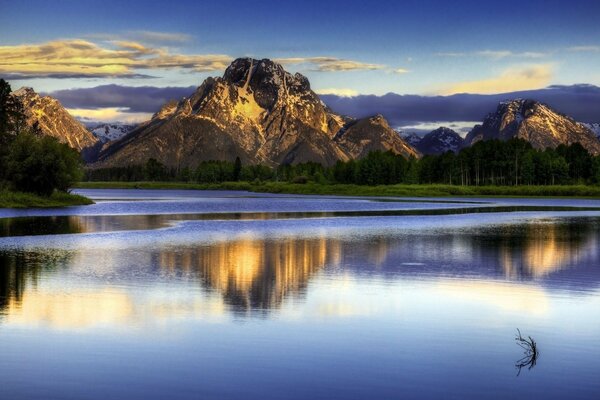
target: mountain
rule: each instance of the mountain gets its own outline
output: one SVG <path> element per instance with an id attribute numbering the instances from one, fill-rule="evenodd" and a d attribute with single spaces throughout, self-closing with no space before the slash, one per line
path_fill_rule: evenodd
<path id="1" fill-rule="evenodd" d="M 415 146 L 422 154 L 442 154 L 448 151 L 457 152 L 462 147 L 464 139 L 452 129 L 444 127 L 441 127 L 425 135 Z"/>
<path id="2" fill-rule="evenodd" d="M 600 138 L 600 123 L 582 123 L 585 127 L 589 129 L 599 138 Z"/>
<path id="3" fill-rule="evenodd" d="M 259 164 L 275 165 L 286 163 L 316 162 L 330 166 L 338 160 L 346 160 L 364 155 L 370 149 L 392 150 L 405 155 L 417 155 L 416 150 L 402 140 L 381 116 L 355 120 L 333 113 L 311 89 L 307 78 L 298 73 L 292 75 L 279 64 L 267 59 L 240 58 L 232 62 L 221 78 L 207 78 L 190 97 L 168 103 L 148 121 L 139 126 L 120 140 L 110 144 L 100 153 L 98 166 L 120 166 L 143 163 L 152 157 L 171 167 L 192 166 L 203 160 L 234 160 L 237 156 L 246 164 Z"/>
<path id="4" fill-rule="evenodd" d="M 67 144 L 78 151 L 94 146 L 98 140 L 78 121 L 69 114 L 59 101 L 49 96 L 41 96 L 35 92 L 32 88 L 24 87 L 11 93 L 20 100 L 23 105 L 27 125 L 31 127 L 35 126 L 44 134 L 55 137 L 60 141 Z"/>
<path id="5" fill-rule="evenodd" d="M 600 142 L 596 136 L 591 130 L 567 116 L 560 114 L 546 105 L 533 100 L 518 99 L 500 103 L 495 112 L 488 115 L 484 120 L 482 125 L 476 125 L 469 133 L 465 139 L 465 145 L 471 145 L 481 140 L 498 139 L 505 140 L 515 137 L 529 141 L 534 148 L 542 149 L 549 147 L 554 148 L 560 144 L 569 144 L 578 142 L 592 154 L 600 154 Z"/>
<path id="6" fill-rule="evenodd" d="M 390 127 L 388 123 L 383 116 L 379 114 L 373 117 L 361 119 L 349 122 L 336 133 L 334 140 L 352 159 L 362 158 L 372 151 L 390 151 L 408 157 L 419 157 L 420 155 L 418 151 L 400 137 L 398 133 Z"/>
<path id="7" fill-rule="evenodd" d="M 117 140 L 121 138 L 133 130 L 137 125 L 130 124 L 114 123 L 100 123 L 87 128 L 97 139 L 104 143 L 111 141 Z"/>
<path id="8" fill-rule="evenodd" d="M 413 132 L 414 133 L 401 134 L 402 138 L 409 144 L 413 147 L 416 148 L 418 144 L 422 139 L 422 137 L 417 134 Z"/>

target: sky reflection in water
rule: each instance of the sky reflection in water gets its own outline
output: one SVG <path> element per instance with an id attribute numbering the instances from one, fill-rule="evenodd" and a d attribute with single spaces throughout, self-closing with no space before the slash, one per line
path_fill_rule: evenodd
<path id="1" fill-rule="evenodd" d="M 532 212 L 433 216 L 387 216 L 238 220 L 179 220 L 160 229 L 102 233 L 102 229 L 88 226 L 85 231 L 94 233 L 0 238 L 0 381 L 6 398 L 291 398 L 502 398 L 522 396 L 553 398 L 595 398 L 600 389 L 596 375 L 600 367 L 600 280 L 599 217 L 597 212 Z M 536 367 L 516 378 L 515 363 L 523 353 L 514 343 L 516 328 L 535 338 L 542 352 Z M 137 216 L 139 224 L 153 225 L 152 216 Z"/>

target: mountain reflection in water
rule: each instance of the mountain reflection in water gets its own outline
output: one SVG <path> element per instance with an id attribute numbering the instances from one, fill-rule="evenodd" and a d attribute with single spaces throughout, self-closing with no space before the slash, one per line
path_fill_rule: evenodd
<path id="1" fill-rule="evenodd" d="M 470 292 L 476 287 L 489 294 L 496 286 L 506 293 L 519 281 L 532 281 L 544 286 L 582 290 L 598 286 L 598 270 L 587 267 L 600 259 L 596 222 L 582 219 L 573 219 L 566 222 L 539 222 L 433 235 L 419 234 L 398 237 L 376 236 L 358 239 L 290 236 L 275 240 L 253 235 L 239 239 L 195 246 L 169 246 L 131 251 L 118 250 L 108 255 L 94 249 L 31 251 L 3 250 L 0 254 L 0 313 L 9 321 L 31 322 L 41 319 L 60 327 L 79 326 L 102 323 L 117 324 L 136 319 L 166 317 L 170 315 L 219 315 L 223 313 L 245 317 L 267 316 L 287 301 L 303 300 L 313 278 L 319 274 L 325 277 L 343 274 L 393 282 L 404 279 L 453 280 L 443 286 L 445 291 L 461 288 Z M 147 285 L 150 293 L 170 291 L 167 295 L 141 298 L 128 292 L 127 285 Z M 85 283 L 82 288 L 75 282 L 60 290 L 52 283 L 54 276 L 63 278 L 72 273 Z M 156 288 L 157 281 L 173 285 L 170 289 Z M 185 289 L 176 295 L 179 286 Z M 561 272 L 560 278 L 552 278 Z"/>

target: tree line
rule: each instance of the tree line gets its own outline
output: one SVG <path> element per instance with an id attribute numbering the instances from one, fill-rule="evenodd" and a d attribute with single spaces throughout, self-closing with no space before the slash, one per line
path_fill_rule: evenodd
<path id="1" fill-rule="evenodd" d="M 55 138 L 42 134 L 37 124 L 31 127 L 27 125 L 23 106 L 17 98 L 11 95 L 11 86 L 4 80 L 0 78 L 0 189 L 35 193 L 40 195 L 49 196 L 56 190 L 67 192 L 72 185 L 83 177 L 83 164 L 79 153 L 65 144 L 61 143 Z"/>
<path id="2" fill-rule="evenodd" d="M 491 185 L 531 185 L 600 184 L 600 156 L 592 156 L 578 143 L 542 150 L 534 149 L 529 142 L 519 139 L 505 141 L 496 140 L 482 141 L 457 153 L 449 152 L 439 155 L 428 155 L 419 159 L 402 157 L 391 152 L 376 151 L 359 160 L 339 161 L 329 168 L 317 163 L 305 163 L 293 165 L 283 165 L 273 168 L 263 165 L 242 165 L 239 158 L 234 161 L 203 161 L 194 168 L 168 168 L 155 159 L 150 159 L 143 165 L 86 170 L 85 180 L 94 181 L 172 181 L 206 183 L 218 183 L 234 181 L 276 181 L 296 183 L 314 182 L 319 183 L 372 185 L 395 184 L 401 183 L 408 184 Z"/>

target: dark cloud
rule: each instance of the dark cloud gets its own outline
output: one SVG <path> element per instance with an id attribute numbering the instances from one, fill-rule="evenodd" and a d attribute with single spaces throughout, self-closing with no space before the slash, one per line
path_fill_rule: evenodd
<path id="1" fill-rule="evenodd" d="M 113 107 L 120 108 L 128 108 L 130 112 L 138 112 L 153 113 L 157 111 L 167 102 L 171 100 L 178 100 L 184 97 L 190 96 L 197 87 L 192 86 L 186 87 L 153 87 L 149 86 L 135 87 L 111 84 L 89 88 L 70 89 L 66 90 L 60 90 L 48 93 L 49 95 L 58 99 L 66 108 L 74 108 L 93 109 Z"/>
<path id="2" fill-rule="evenodd" d="M 555 85 L 544 89 L 523 91 L 489 95 L 467 94 L 458 94 L 447 96 L 400 95 L 391 93 L 382 96 L 364 95 L 353 97 L 343 97 L 332 95 L 321 95 L 322 100 L 336 112 L 355 117 L 363 117 L 379 113 L 383 114 L 393 126 L 404 126 L 424 122 L 449 121 L 480 121 L 489 113 L 495 110 L 497 105 L 500 101 L 518 98 L 530 98 L 547 104 L 559 112 L 568 115 L 581 122 L 600 122 L 600 87 L 585 84 L 568 86 Z"/>
<path id="3" fill-rule="evenodd" d="M 480 121 L 489 113 L 495 110 L 500 101 L 518 98 L 531 98 L 548 104 L 559 112 L 571 116 L 580 122 L 600 122 L 600 86 L 583 85 L 562 86 L 556 85 L 543 89 L 490 95 L 462 94 L 442 96 L 401 95 L 390 93 L 382 96 L 366 95 L 351 97 L 343 97 L 332 95 L 320 95 L 324 102 L 336 112 L 355 117 L 362 117 L 380 113 L 387 117 L 393 126 L 402 126 L 441 121 L 448 123 L 466 121 Z M 109 107 L 127 108 L 132 112 L 155 113 L 166 102 L 191 95 L 196 88 L 192 86 L 186 87 L 166 87 L 162 88 L 148 86 L 136 87 L 116 85 L 104 85 L 95 87 L 54 91 L 49 94 L 69 108 L 95 109 Z"/>

